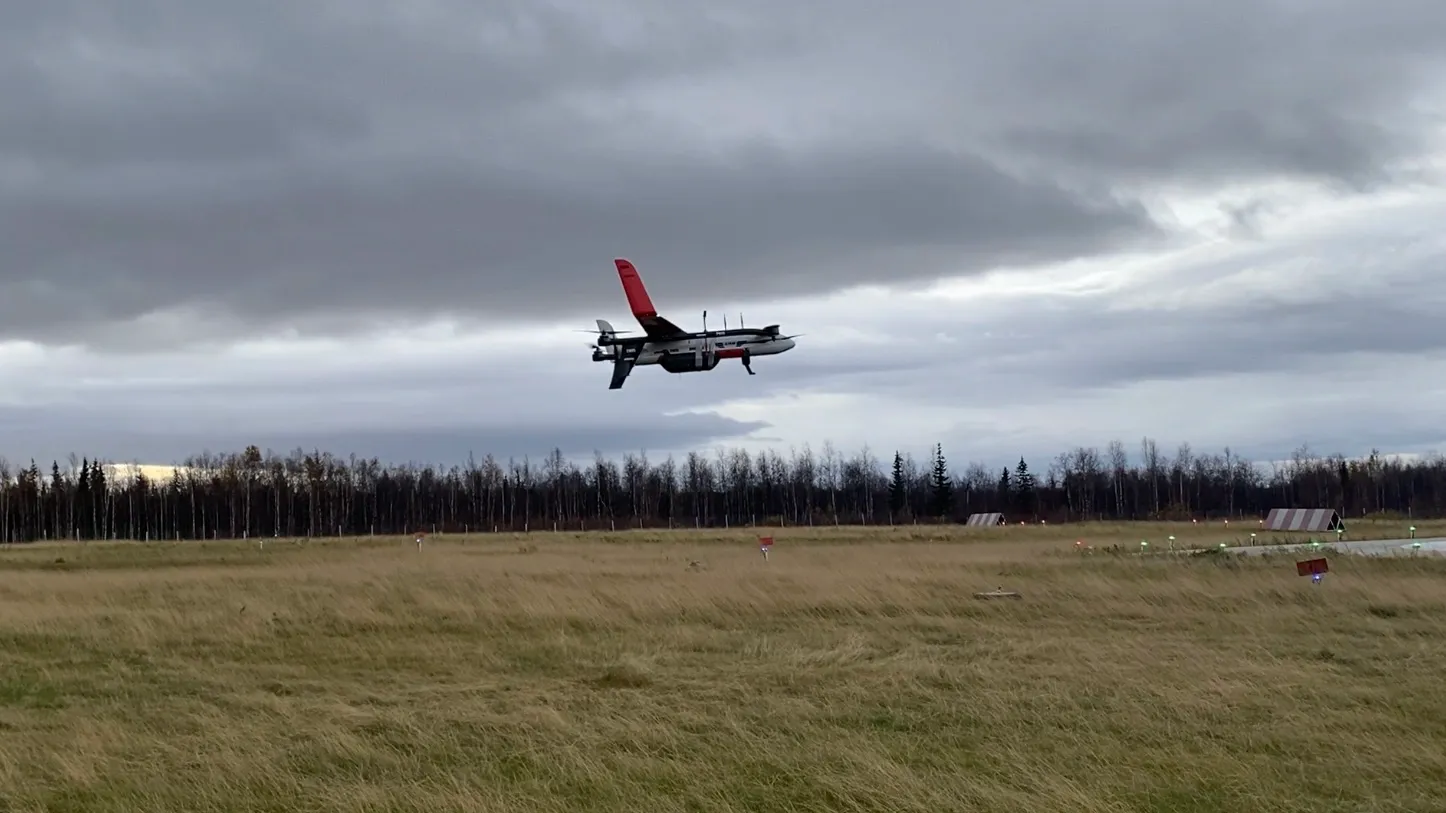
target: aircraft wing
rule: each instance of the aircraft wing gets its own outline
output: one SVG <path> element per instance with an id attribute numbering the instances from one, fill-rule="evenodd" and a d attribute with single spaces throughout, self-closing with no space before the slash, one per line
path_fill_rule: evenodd
<path id="1" fill-rule="evenodd" d="M 679 338 L 688 335 L 684 330 L 657 314 L 642 280 L 633 264 L 628 260 L 620 258 L 614 260 L 631 311 L 649 337 L 655 339 Z"/>

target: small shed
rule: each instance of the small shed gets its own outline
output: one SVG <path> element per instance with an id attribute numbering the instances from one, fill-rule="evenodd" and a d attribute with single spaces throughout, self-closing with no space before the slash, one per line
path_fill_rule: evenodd
<path id="1" fill-rule="evenodd" d="M 1265 529 L 1272 531 L 1305 532 L 1320 532 L 1344 530 L 1344 523 L 1335 509 L 1317 509 L 1295 508 L 1288 509 L 1276 508 L 1269 511 L 1265 521 Z"/>
<path id="2" fill-rule="evenodd" d="M 991 513 L 974 513 L 968 516 L 965 523 L 966 526 L 999 526 L 1005 524 L 1005 519 L 1002 513 L 998 512 Z"/>

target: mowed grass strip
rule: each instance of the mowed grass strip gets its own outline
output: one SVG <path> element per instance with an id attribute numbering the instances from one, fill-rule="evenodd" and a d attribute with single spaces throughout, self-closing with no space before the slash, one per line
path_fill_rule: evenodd
<path id="1" fill-rule="evenodd" d="M 608 535 L 608 543 L 557 536 L 404 539 L 311 542 L 51 545 L 0 552 L 0 810 L 753 811 L 787 810 L 1268 811 L 1439 810 L 1446 787 L 1446 710 L 1437 679 L 1446 671 L 1446 563 L 1432 557 L 1390 560 L 1336 557 L 1323 585 L 1296 576 L 1292 559 L 1076 554 L 1072 541 L 1083 534 L 1098 548 L 1161 528 L 996 529 L 973 534 L 921 526 L 881 533 L 842 528 L 783 533 L 767 563 L 748 532 Z M 979 601 L 972 594 L 1001 587 L 1023 593 L 1022 600 Z"/>

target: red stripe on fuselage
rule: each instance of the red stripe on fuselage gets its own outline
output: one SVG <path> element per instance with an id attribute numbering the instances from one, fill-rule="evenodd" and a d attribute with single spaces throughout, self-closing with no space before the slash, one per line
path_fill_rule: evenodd
<path id="1" fill-rule="evenodd" d="M 642 280 L 633 264 L 626 259 L 618 258 L 615 263 L 630 308 L 634 316 L 640 319 L 656 317 L 657 313 L 652 303 Z"/>
<path id="2" fill-rule="evenodd" d="M 722 359 L 742 358 L 746 348 L 729 348 L 727 349 L 721 349 L 716 351 L 717 358 Z"/>

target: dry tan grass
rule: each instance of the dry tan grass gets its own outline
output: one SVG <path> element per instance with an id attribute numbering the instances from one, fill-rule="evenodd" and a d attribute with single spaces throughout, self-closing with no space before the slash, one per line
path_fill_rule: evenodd
<path id="1" fill-rule="evenodd" d="M 420 551 L 408 540 L 137 545 L 53 545 L 0 552 L 0 810 L 766 811 L 770 810 L 1267 811 L 1441 810 L 1446 790 L 1446 703 L 1438 684 L 1446 665 L 1446 562 L 1339 558 L 1321 586 L 1297 577 L 1289 560 L 1081 555 L 1070 550 L 1077 536 L 1097 545 L 1170 535 L 1211 546 L 1222 531 L 1167 526 L 972 531 L 917 527 L 883 532 L 842 529 L 779 532 L 772 560 L 763 563 L 750 532 L 615 535 L 609 545 L 562 536 L 431 538 Z M 1001 586 L 1023 592 L 1022 601 L 978 601 L 971 594 Z"/>

